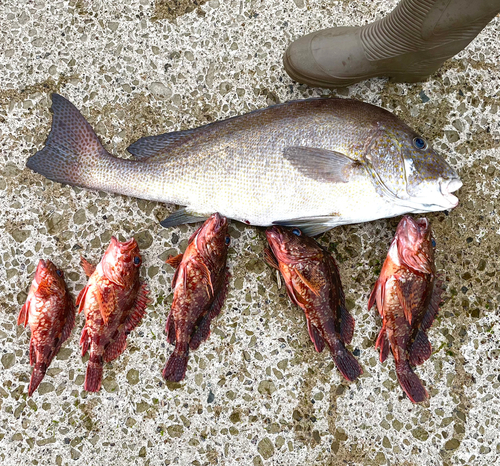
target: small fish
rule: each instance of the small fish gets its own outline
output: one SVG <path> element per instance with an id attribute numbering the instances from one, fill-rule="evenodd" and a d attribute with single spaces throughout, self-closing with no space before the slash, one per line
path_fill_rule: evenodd
<path id="1" fill-rule="evenodd" d="M 376 302 L 379 313 L 383 320 L 382 328 L 376 342 L 376 348 L 380 350 L 380 361 L 384 363 L 390 348 L 395 360 L 397 377 L 401 386 L 412 402 L 416 403 L 424 401 L 428 398 L 428 394 L 417 375 L 413 371 L 412 366 L 420 365 L 430 357 L 432 349 L 427 336 L 427 332 L 437 314 L 441 298 L 441 288 L 436 279 L 436 271 L 434 261 L 434 248 L 435 244 L 428 220 L 423 218 L 417 220 L 405 215 L 400 222 L 378 279 L 370 296 L 368 306 L 370 310 Z"/>
<path id="2" fill-rule="evenodd" d="M 459 203 L 453 193 L 463 185 L 456 172 L 432 149 L 427 141 L 390 112 L 378 107 L 355 100 L 331 98 L 311 99 L 284 103 L 194 129 L 141 138 L 127 149 L 136 160 L 119 158 L 107 152 L 90 126 L 77 109 L 63 97 L 52 94 L 52 128 L 44 148 L 28 159 L 26 166 L 48 178 L 58 182 L 184 206 L 161 223 L 165 227 L 205 220 L 213 211 L 247 224 L 266 226 L 274 224 L 299 227 L 307 235 L 317 235 L 338 225 L 362 222 L 414 212 L 427 212 L 451 209 Z"/>
<path id="3" fill-rule="evenodd" d="M 81 264 L 86 274 L 89 278 L 88 283 L 78 296 L 77 301 L 79 312 L 84 311 L 86 322 L 81 335 L 80 343 L 83 357 L 90 348 L 90 358 L 88 362 L 84 387 L 86 391 L 95 392 L 99 390 L 101 385 L 104 362 L 109 362 L 117 358 L 126 348 L 128 335 L 140 322 L 145 314 L 148 301 L 148 291 L 147 284 L 140 281 L 139 276 L 139 270 L 142 260 L 137 242 L 133 238 L 125 242 L 120 242 L 113 236 L 111 242 L 96 268 L 82 257 Z"/>
<path id="4" fill-rule="evenodd" d="M 163 377 L 169 381 L 178 382 L 185 377 L 189 351 L 197 349 L 201 343 L 209 337 L 211 320 L 219 314 L 226 297 L 229 273 L 226 265 L 227 253 L 230 242 L 227 219 L 215 212 L 191 237 L 188 246 L 185 252 L 166 261 L 177 269 L 172 280 L 172 287 L 174 291 L 172 306 L 166 322 L 166 332 L 168 342 L 176 346 L 167 363 L 163 371 Z"/>
<path id="5" fill-rule="evenodd" d="M 30 397 L 37 388 L 44 377 L 47 369 L 53 359 L 59 351 L 64 341 L 70 336 L 75 321 L 76 307 L 64 280 L 62 271 L 56 268 L 50 260 L 39 260 L 34 279 L 30 288 L 26 302 L 22 307 L 18 317 L 17 324 L 26 326 L 29 322 L 31 333 L 31 337 L 29 350 L 30 364 L 35 366 L 31 376 L 28 394 Z"/>
<path id="6" fill-rule="evenodd" d="M 353 318 L 345 307 L 345 299 L 338 269 L 332 256 L 312 238 L 305 236 L 298 228 L 290 229 L 276 226 L 267 229 L 266 234 L 270 249 L 266 249 L 265 259 L 268 264 L 280 271 L 285 282 L 287 291 L 291 300 L 304 311 L 307 322 L 308 332 L 317 352 L 321 352 L 326 344 L 337 367 L 347 380 L 352 381 L 362 374 L 362 369 L 355 357 L 346 349 L 345 344 L 349 344 L 353 335 L 355 323 Z"/>

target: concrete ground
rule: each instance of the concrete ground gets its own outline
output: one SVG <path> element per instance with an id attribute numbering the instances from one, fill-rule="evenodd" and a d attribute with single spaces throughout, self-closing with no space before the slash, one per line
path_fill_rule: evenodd
<path id="1" fill-rule="evenodd" d="M 7 465 L 174 465 L 491 465 L 500 463 L 500 364 L 499 285 L 496 276 L 500 245 L 497 200 L 500 187 L 499 24 L 497 16 L 465 51 L 448 61 L 428 82 L 417 84 L 395 84 L 376 78 L 337 92 L 313 89 L 294 83 L 283 71 L 281 57 L 288 43 L 306 32 L 333 25 L 359 25 L 381 17 L 396 5 L 396 0 L 275 0 L 119 0 L 107 3 L 101 0 L 5 0 L 0 3 L 0 307 L 0 463 Z M 317 354 L 308 338 L 302 311 L 292 306 L 272 271 L 261 261 L 265 238 L 261 229 L 233 223 L 229 266 L 232 274 L 229 296 L 207 342 L 191 355 L 186 379 L 180 384 L 164 384 L 160 372 L 171 350 L 162 331 L 172 297 L 170 283 L 173 272 L 163 259 L 184 249 L 193 226 L 164 230 L 158 223 L 173 206 L 65 186 L 49 181 L 25 168 L 26 159 L 43 145 L 51 125 L 50 93 L 59 92 L 81 109 L 108 149 L 117 155 L 141 136 L 194 127 L 287 100 L 330 94 L 355 98 L 388 108 L 425 136 L 459 172 L 463 182 L 459 207 L 449 213 L 429 214 L 437 243 L 437 266 L 445 281 L 445 301 L 429 335 L 435 354 L 417 370 L 431 395 L 429 403 L 416 407 L 402 393 L 395 376 L 392 357 L 380 365 L 374 343 L 381 322 L 375 311 L 366 310 L 368 297 L 399 219 L 338 228 L 320 238 L 336 256 L 356 328 L 352 346 L 365 370 L 356 384 L 343 381 L 327 353 Z M 86 282 L 78 263 L 80 254 L 97 263 L 112 234 L 125 238 L 135 235 L 143 249 L 144 271 L 153 301 L 141 325 L 130 336 L 127 352 L 105 368 L 103 389 L 95 395 L 83 391 L 86 358 L 80 358 L 78 344 L 84 316 L 78 316 L 75 330 L 51 366 L 37 393 L 27 398 L 30 370 L 28 354 L 29 330 L 15 324 L 39 258 L 52 258 L 66 273 L 70 289 L 75 295 Z"/>

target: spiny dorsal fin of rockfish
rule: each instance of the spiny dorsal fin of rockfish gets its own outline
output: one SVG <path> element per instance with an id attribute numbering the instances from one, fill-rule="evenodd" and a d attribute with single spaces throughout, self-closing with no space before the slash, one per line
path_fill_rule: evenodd
<path id="1" fill-rule="evenodd" d="M 335 226 L 335 216 L 319 216 L 317 217 L 308 217 L 277 221 L 273 222 L 273 225 L 277 225 L 292 228 L 296 227 L 300 229 L 305 235 L 310 236 L 317 236 L 331 229 Z"/>
<path id="2" fill-rule="evenodd" d="M 283 153 L 285 158 L 303 175 L 321 182 L 347 183 L 353 168 L 360 166 L 360 162 L 355 161 L 344 154 L 339 152 L 325 149 L 297 146 L 284 147 Z"/>
<path id="3" fill-rule="evenodd" d="M 163 227 L 167 228 L 190 223 L 204 222 L 208 217 L 201 216 L 190 212 L 186 210 L 186 208 L 182 207 L 160 222 Z"/>

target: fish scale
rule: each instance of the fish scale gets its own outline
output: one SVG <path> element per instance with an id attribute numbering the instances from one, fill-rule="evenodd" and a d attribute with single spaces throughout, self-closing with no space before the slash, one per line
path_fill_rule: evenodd
<path id="1" fill-rule="evenodd" d="M 104 149 L 95 133 L 77 109 L 63 97 L 53 93 L 53 122 L 46 146 L 27 160 L 28 167 L 54 181 L 185 206 L 186 216 L 178 215 L 174 224 L 183 223 L 190 216 L 208 217 L 214 212 L 249 224 L 265 226 L 276 224 L 301 227 L 307 234 L 317 234 L 339 225 L 366 221 L 413 212 L 445 210 L 455 207 L 459 201 L 451 194 L 462 185 L 457 174 L 430 146 L 425 140 L 390 112 L 372 105 L 349 99 L 310 99 L 277 105 L 194 129 L 142 138 L 128 148 L 136 160 L 123 159 L 110 154 Z"/>

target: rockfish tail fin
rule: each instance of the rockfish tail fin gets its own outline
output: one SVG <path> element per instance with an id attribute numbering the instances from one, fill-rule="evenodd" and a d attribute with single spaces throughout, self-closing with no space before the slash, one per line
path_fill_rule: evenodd
<path id="1" fill-rule="evenodd" d="M 84 385 L 84 389 L 89 392 L 96 392 L 100 390 L 101 386 L 102 377 L 103 371 L 103 359 L 101 355 L 91 354 L 87 367 L 85 381 Z"/>
<path id="2" fill-rule="evenodd" d="M 74 105 L 60 95 L 53 93 L 52 98 L 52 108 L 53 112 L 52 127 L 44 148 L 29 158 L 27 162 L 27 167 L 51 180 L 72 185 L 99 188 L 99 186 L 94 185 L 91 178 L 99 161 L 108 158 L 115 159 L 103 147 L 97 136 L 89 124 Z"/>
<path id="3" fill-rule="evenodd" d="M 46 373 L 47 368 L 47 364 L 44 362 L 36 363 L 31 376 L 30 383 L 28 391 L 28 396 L 32 396 L 32 395 L 39 385 L 43 379 Z"/>
<path id="4" fill-rule="evenodd" d="M 184 379 L 187 366 L 189 351 L 189 344 L 177 344 L 177 345 L 174 351 L 171 355 L 164 368 L 162 374 L 164 379 L 168 381 L 174 382 L 178 382 Z"/>
<path id="5" fill-rule="evenodd" d="M 421 381 L 417 375 L 415 374 L 408 361 L 405 360 L 396 364 L 396 372 L 399 383 L 409 398 L 414 403 L 424 402 L 428 397 L 428 394 Z"/>
<path id="6" fill-rule="evenodd" d="M 337 339 L 333 342 L 329 344 L 332 357 L 337 367 L 344 377 L 345 378 L 350 381 L 353 381 L 359 376 L 363 373 L 363 371 L 359 363 L 353 355 L 347 350 L 342 341 Z"/>

